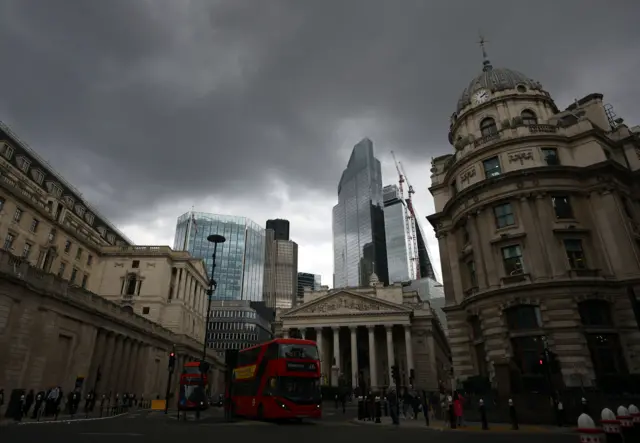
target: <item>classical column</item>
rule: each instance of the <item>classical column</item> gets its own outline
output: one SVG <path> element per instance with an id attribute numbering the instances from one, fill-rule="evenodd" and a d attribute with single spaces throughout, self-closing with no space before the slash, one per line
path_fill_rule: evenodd
<path id="1" fill-rule="evenodd" d="M 137 364 L 137 354 L 139 350 L 139 343 L 134 340 L 131 345 L 131 347 L 128 358 L 127 369 L 125 377 L 124 388 L 128 393 L 134 393 L 138 386 L 136 386 L 134 382 L 135 376 L 135 372 Z"/>
<path id="2" fill-rule="evenodd" d="M 123 346 L 122 353 L 121 362 L 119 366 L 118 376 L 115 388 L 117 392 L 124 393 L 126 390 L 125 386 L 126 382 L 126 376 L 128 372 L 129 359 L 130 355 L 132 342 L 128 337 L 123 340 Z"/>
<path id="3" fill-rule="evenodd" d="M 367 326 L 368 331 L 369 353 L 369 363 L 370 383 L 370 387 L 372 390 L 378 387 L 377 372 L 376 350 L 375 347 L 375 326 Z"/>
<path id="4" fill-rule="evenodd" d="M 322 328 L 315 328 L 316 334 L 316 341 L 320 363 L 320 369 L 322 375 L 323 364 L 324 360 L 323 351 L 322 332 Z"/>
<path id="5" fill-rule="evenodd" d="M 340 374 L 340 348 L 339 335 L 340 327 L 332 327 L 333 335 L 333 355 L 334 363 L 331 368 L 336 368 L 335 375 L 334 377 L 332 373 L 332 385 L 337 387 Z"/>
<path id="6" fill-rule="evenodd" d="M 110 372 L 108 376 L 109 381 L 106 387 L 112 391 L 112 397 L 119 393 L 117 385 L 119 373 L 120 373 L 122 360 L 123 342 L 124 337 L 120 335 L 116 335 L 115 349 L 113 353 L 113 360 Z"/>
<path id="7" fill-rule="evenodd" d="M 307 328 L 301 328 L 300 330 L 301 334 L 301 338 L 303 339 L 307 339 Z"/>
<path id="8" fill-rule="evenodd" d="M 149 392 L 148 388 L 149 370 L 149 348 L 145 343 L 140 343 L 136 367 L 135 375 L 135 383 L 134 388 L 135 392 L 139 395 L 144 395 L 148 398 L 147 396 Z"/>
<path id="9" fill-rule="evenodd" d="M 352 387 L 354 388 L 358 386 L 358 364 L 357 341 L 357 327 L 350 327 L 351 339 L 351 361 L 352 383 Z"/>
<path id="10" fill-rule="evenodd" d="M 388 369 L 389 385 L 395 384 L 393 379 L 392 381 L 392 372 L 391 368 L 394 364 L 394 360 L 393 337 L 393 325 L 385 325 L 386 333 L 387 356 L 388 364 Z"/>
<path id="11" fill-rule="evenodd" d="M 104 367 L 101 369 L 102 379 L 99 386 L 99 392 L 106 394 L 108 394 L 111 388 L 109 384 L 110 379 L 113 365 L 116 338 L 115 334 L 105 331 L 106 339 L 105 351 L 101 365 Z"/>
<path id="12" fill-rule="evenodd" d="M 405 338 L 407 365 L 407 379 L 408 381 L 410 376 L 412 368 L 414 370 L 413 361 L 412 336 L 411 335 L 410 325 L 405 325 L 404 328 Z"/>
<path id="13" fill-rule="evenodd" d="M 107 331 L 99 328 L 98 331 L 94 348 L 94 351 L 89 373 L 87 377 L 87 382 L 85 388 L 88 391 L 94 389 L 96 382 L 96 378 L 98 370 L 102 370 L 101 365 L 104 358 L 106 343 L 107 335 Z"/>

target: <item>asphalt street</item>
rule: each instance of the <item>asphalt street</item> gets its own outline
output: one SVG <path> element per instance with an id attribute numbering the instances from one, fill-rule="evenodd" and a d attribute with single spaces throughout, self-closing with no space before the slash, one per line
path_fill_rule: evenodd
<path id="1" fill-rule="evenodd" d="M 144 442 L 171 443 L 184 442 L 186 437 L 191 441 L 202 438 L 204 442 L 227 437 L 235 439 L 273 440 L 288 441 L 294 436 L 303 438 L 306 443 L 326 443 L 329 438 L 332 443 L 353 442 L 354 438 L 365 439 L 369 443 L 386 443 L 389 438 L 397 438 L 400 433 L 403 439 L 427 439 L 437 442 L 458 442 L 503 443 L 511 442 L 534 443 L 543 439 L 548 443 L 566 443 L 579 441 L 577 434 L 528 434 L 467 432 L 461 431 L 439 431 L 413 427 L 396 427 L 381 425 L 359 425 L 352 422 L 353 409 L 345 415 L 328 407 L 322 420 L 280 424 L 242 420 L 232 423 L 225 423 L 215 414 L 195 422 L 190 415 L 188 421 L 176 420 L 175 415 L 165 416 L 160 412 L 154 413 L 140 412 L 116 418 L 101 420 L 15 425 L 0 427 L 0 441 L 11 443 L 42 441 L 49 443 L 85 443 L 89 438 L 92 443 L 109 442 L 127 443 Z"/>

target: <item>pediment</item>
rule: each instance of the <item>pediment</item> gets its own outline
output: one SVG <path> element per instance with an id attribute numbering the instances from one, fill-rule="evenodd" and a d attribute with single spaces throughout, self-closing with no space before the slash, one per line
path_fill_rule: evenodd
<path id="1" fill-rule="evenodd" d="M 356 314 L 360 315 L 369 314 L 402 313 L 408 313 L 412 310 L 404 306 L 371 296 L 347 291 L 340 291 L 319 298 L 313 301 L 291 310 L 283 314 L 281 318 L 287 318 L 305 316 L 330 315 L 343 315 Z"/>

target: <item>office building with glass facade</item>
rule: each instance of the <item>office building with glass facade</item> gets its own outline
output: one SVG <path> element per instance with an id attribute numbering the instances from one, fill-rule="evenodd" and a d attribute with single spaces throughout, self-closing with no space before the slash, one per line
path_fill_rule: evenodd
<path id="1" fill-rule="evenodd" d="M 277 239 L 278 233 L 272 229 L 267 229 L 265 236 L 265 259 L 264 282 L 264 301 L 269 308 L 290 309 L 296 304 L 298 255 L 298 245 L 291 240 Z M 287 223 L 287 237 L 288 235 L 288 221 Z"/>
<path id="2" fill-rule="evenodd" d="M 297 297 L 299 301 L 303 301 L 305 287 L 312 291 L 317 291 L 321 289 L 321 275 L 309 273 L 299 272 L 297 275 Z"/>
<path id="3" fill-rule="evenodd" d="M 272 326 L 275 316 L 275 311 L 267 307 L 264 302 L 256 302 L 245 300 L 217 300 L 212 302 L 209 327 L 207 332 L 208 346 L 221 354 L 228 349 L 243 349 L 267 341 L 273 337 Z"/>
<path id="4" fill-rule="evenodd" d="M 266 224 L 266 228 L 274 231 L 274 236 L 275 240 L 290 240 L 290 221 L 283 219 L 269 219 Z"/>
<path id="5" fill-rule="evenodd" d="M 262 301 L 263 295 L 264 262 L 265 258 L 265 229 L 249 219 L 244 217 L 195 212 L 190 212 L 178 217 L 174 242 L 174 249 L 188 251 L 193 257 L 202 258 L 205 262 L 209 275 L 211 275 L 212 259 L 214 244 L 207 241 L 207 237 L 212 234 L 222 235 L 226 238 L 226 242 L 218 245 L 214 278 L 217 283 L 217 288 L 212 300 L 239 300 Z"/>
<path id="6" fill-rule="evenodd" d="M 390 283 L 407 281 L 424 277 L 435 278 L 431 261 L 426 244 L 424 234 L 417 217 L 411 218 L 407 203 L 402 197 L 397 185 L 391 185 L 383 187 L 384 214 L 386 243 L 389 278 Z M 411 246 L 409 242 L 411 237 L 410 223 L 414 223 L 415 245 Z M 418 264 L 415 259 L 417 255 Z"/>
<path id="7" fill-rule="evenodd" d="M 365 138 L 354 147 L 347 166 L 343 173 L 338 186 L 338 203 L 333 209 L 332 217 L 334 260 L 334 287 L 341 288 L 367 286 L 374 271 L 382 283 L 388 284 L 387 256 L 386 249 L 382 191 L 381 166 L 379 160 L 375 158 L 372 141 Z"/>

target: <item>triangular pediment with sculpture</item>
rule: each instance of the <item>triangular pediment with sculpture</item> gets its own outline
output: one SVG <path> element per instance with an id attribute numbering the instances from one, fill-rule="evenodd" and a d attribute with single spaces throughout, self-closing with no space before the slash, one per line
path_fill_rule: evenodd
<path id="1" fill-rule="evenodd" d="M 411 308 L 382 299 L 363 294 L 347 291 L 339 291 L 324 296 L 295 308 L 283 314 L 281 318 L 287 318 L 303 316 L 328 315 L 351 314 L 388 313 L 398 313 L 411 312 Z"/>

